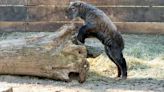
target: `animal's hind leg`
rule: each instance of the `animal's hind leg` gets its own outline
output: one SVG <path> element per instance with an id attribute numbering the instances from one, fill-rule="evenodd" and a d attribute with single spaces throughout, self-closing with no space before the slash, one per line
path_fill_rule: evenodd
<path id="1" fill-rule="evenodd" d="M 123 71 L 121 72 L 123 72 L 121 77 L 122 79 L 126 79 L 127 77 L 127 66 L 125 58 L 123 56 L 122 52 L 120 53 L 121 55 L 120 60 L 121 60 L 120 64 L 122 67 Z"/>
<path id="2" fill-rule="evenodd" d="M 106 48 L 106 52 L 109 57 L 109 59 L 110 57 L 112 61 L 117 65 L 118 69 L 118 76 L 122 77 L 120 78 L 122 79 L 126 79 L 127 77 L 127 67 L 126 62 L 122 54 L 122 50 L 116 46 L 112 45 L 114 46 L 111 45 L 110 47 L 108 46 L 104 47 Z"/>
<path id="3" fill-rule="evenodd" d="M 121 75 L 121 70 L 119 66 L 113 59 L 111 56 L 112 56 L 111 53 L 111 51 L 106 48 L 108 47 L 105 47 L 105 51 L 108 57 L 110 58 L 112 62 L 116 64 L 117 70 L 118 72 L 117 77 L 118 79 Z"/>

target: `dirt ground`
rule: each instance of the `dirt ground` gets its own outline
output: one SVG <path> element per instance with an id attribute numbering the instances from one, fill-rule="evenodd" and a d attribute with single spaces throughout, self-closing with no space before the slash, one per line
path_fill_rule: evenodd
<path id="1" fill-rule="evenodd" d="M 116 72 L 116 68 L 107 57 L 107 56 L 103 54 L 96 58 L 90 58 L 88 59 L 90 63 L 90 69 L 87 80 L 85 83 L 81 84 L 74 80 L 73 81 L 68 83 L 54 80 L 25 76 L 16 76 L 4 75 L 0 75 L 0 86 L 3 86 L 12 87 L 14 92 L 164 92 L 164 67 L 163 69 L 164 63 L 164 36 L 148 35 L 124 35 L 125 40 L 126 42 L 124 54 L 128 64 L 128 79 L 126 80 L 115 80 Z M 93 44 L 98 42 L 91 41 L 92 45 Z M 154 44 L 151 43 L 156 43 Z"/>
<path id="2" fill-rule="evenodd" d="M 0 85 L 13 87 L 13 91 L 16 92 L 163 92 L 164 88 L 164 80 L 159 80 L 151 78 L 130 78 L 124 81 L 117 81 L 111 78 L 107 78 L 104 80 L 100 80 L 88 81 L 84 82 L 86 83 L 80 84 L 76 81 L 71 81 L 73 82 L 68 83 L 57 81 L 50 80 L 46 79 L 40 79 L 31 77 L 5 76 L 1 76 L 0 79 Z M 107 80 L 109 81 L 106 81 Z"/>

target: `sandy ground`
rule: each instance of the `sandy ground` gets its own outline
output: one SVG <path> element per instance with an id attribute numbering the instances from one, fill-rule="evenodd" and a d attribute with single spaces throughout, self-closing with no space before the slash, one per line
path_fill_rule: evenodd
<path id="1" fill-rule="evenodd" d="M 163 92 L 164 90 L 164 80 L 159 80 L 151 78 L 130 78 L 126 80 L 122 81 L 117 81 L 111 78 L 107 78 L 103 80 L 86 81 L 85 83 L 81 84 L 80 84 L 76 81 L 75 80 L 69 83 L 45 79 L 40 79 L 33 77 L 28 77 L 10 76 L 0 76 L 0 86 L 4 86 L 13 87 L 13 91 L 16 92 Z"/>

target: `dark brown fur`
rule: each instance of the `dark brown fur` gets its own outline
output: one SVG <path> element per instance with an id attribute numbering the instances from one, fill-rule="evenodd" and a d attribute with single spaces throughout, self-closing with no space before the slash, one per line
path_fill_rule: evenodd
<path id="1" fill-rule="evenodd" d="M 77 36 L 77 38 L 80 42 L 85 43 L 85 38 L 92 36 L 97 38 L 104 44 L 105 50 L 106 53 L 111 60 L 116 64 L 118 71 L 118 76 L 116 77 L 121 77 L 121 79 L 126 79 L 127 77 L 127 68 L 126 61 L 123 56 L 122 51 L 124 48 L 124 42 L 122 37 L 119 31 L 118 32 L 116 27 L 110 19 L 104 12 L 97 8 L 89 4 L 82 2 L 74 2 L 72 3 L 71 3 L 66 12 L 68 18 L 73 19 L 77 17 L 79 17 L 85 21 L 85 25 L 84 25 L 81 27 Z"/>

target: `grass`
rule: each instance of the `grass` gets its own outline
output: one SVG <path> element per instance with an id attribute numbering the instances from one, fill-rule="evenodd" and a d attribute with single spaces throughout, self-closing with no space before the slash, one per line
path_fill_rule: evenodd
<path id="1" fill-rule="evenodd" d="M 164 55 L 164 35 L 147 35 L 141 34 L 143 35 L 137 35 L 133 34 L 129 35 L 125 34 L 124 36 L 125 40 L 125 48 L 124 52 L 126 56 L 131 56 L 142 59 L 147 60 L 151 60 L 155 58 L 160 57 L 162 55 Z"/>
<path id="2" fill-rule="evenodd" d="M 8 39 L 8 40 L 13 39 L 15 39 L 27 37 L 32 37 L 46 35 L 51 34 L 51 32 L 0 32 L 0 41 Z"/>

